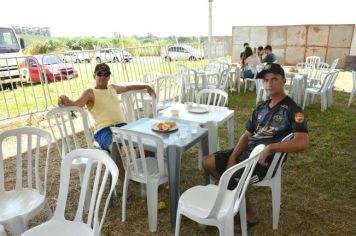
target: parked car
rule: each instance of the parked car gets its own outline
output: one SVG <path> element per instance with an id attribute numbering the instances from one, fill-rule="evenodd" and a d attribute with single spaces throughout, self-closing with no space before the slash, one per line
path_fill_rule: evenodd
<path id="1" fill-rule="evenodd" d="M 132 59 L 132 55 L 128 52 L 122 49 L 118 48 L 105 48 L 107 49 L 102 49 L 96 52 L 95 59 L 97 63 L 108 62 L 130 62 Z"/>
<path id="2" fill-rule="evenodd" d="M 162 51 L 161 56 L 164 60 L 168 61 L 177 60 L 194 60 L 201 59 L 205 58 L 203 52 L 199 50 L 188 45 L 180 44 L 182 45 L 175 45 L 169 46 L 169 47 Z"/>
<path id="3" fill-rule="evenodd" d="M 64 53 L 63 61 L 65 62 L 76 63 L 86 62 L 90 63 L 91 61 L 91 60 L 90 56 L 86 53 L 82 51 L 78 50 L 74 50 L 76 51 L 71 51 Z"/>
<path id="4" fill-rule="evenodd" d="M 65 80 L 79 77 L 78 76 L 78 73 L 72 65 L 72 64 L 65 63 L 59 59 L 59 57 L 55 55 L 38 55 L 26 57 L 25 61 L 20 64 L 21 76 L 22 81 L 32 83 L 41 82 L 41 80 L 44 82 L 52 82 L 56 80 Z"/>

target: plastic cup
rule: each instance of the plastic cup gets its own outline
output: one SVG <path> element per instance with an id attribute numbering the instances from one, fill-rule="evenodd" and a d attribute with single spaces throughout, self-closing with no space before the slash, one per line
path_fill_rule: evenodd
<path id="1" fill-rule="evenodd" d="M 196 134 L 198 131 L 199 124 L 195 122 L 191 122 L 190 125 L 191 132 L 192 134 Z"/>

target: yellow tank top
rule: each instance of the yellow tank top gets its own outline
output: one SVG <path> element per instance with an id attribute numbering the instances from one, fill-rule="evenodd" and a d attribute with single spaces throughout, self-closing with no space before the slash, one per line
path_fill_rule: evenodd
<path id="1" fill-rule="evenodd" d="M 108 84 L 108 89 L 92 89 L 94 94 L 94 105 L 90 111 L 89 111 L 93 117 L 96 131 L 106 127 L 125 122 L 118 96 L 113 86 Z"/>

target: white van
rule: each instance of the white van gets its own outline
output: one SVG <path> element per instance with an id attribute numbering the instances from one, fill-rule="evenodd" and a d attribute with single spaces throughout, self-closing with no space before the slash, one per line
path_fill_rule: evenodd
<path id="1" fill-rule="evenodd" d="M 19 41 L 13 28 L 9 27 L 4 27 L 0 26 L 0 86 L 0 91 L 2 87 L 6 87 L 9 83 L 13 84 L 12 88 L 16 88 L 16 82 L 20 80 L 20 73 L 19 66 L 21 58 L 18 58 L 23 56 L 24 43 L 23 38 Z"/>

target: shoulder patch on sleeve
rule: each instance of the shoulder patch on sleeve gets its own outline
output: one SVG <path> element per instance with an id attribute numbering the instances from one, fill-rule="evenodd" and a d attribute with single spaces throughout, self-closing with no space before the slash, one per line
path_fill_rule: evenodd
<path id="1" fill-rule="evenodd" d="M 301 112 L 297 112 L 296 114 L 295 112 L 295 117 L 294 118 L 296 123 L 302 123 L 304 120 L 304 114 Z"/>

